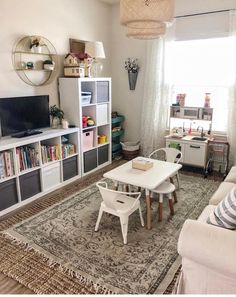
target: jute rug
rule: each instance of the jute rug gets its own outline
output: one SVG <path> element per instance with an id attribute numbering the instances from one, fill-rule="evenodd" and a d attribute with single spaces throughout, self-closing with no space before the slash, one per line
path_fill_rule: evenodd
<path id="1" fill-rule="evenodd" d="M 162 223 L 157 223 L 157 215 L 156 202 L 152 203 L 153 219 L 153 228 L 149 231 L 141 227 L 138 213 L 133 214 L 129 220 L 128 245 L 123 245 L 119 220 L 113 216 L 104 213 L 98 232 L 93 232 L 101 200 L 99 192 L 94 184 L 50 207 L 40 213 L 21 222 L 4 231 L 1 236 L 0 257 L 0 271 L 17 280 L 37 293 L 44 294 L 72 294 L 77 293 L 84 294 L 103 293 L 137 294 L 164 293 L 157 289 L 163 286 L 163 281 L 171 270 L 178 257 L 177 244 L 179 233 L 184 222 L 188 218 L 197 218 L 220 183 L 198 177 L 181 175 L 182 186 L 178 193 L 179 201 L 175 206 L 175 215 L 169 219 L 168 205 L 164 207 L 164 218 Z M 145 206 L 142 202 L 143 213 L 145 213 Z"/>

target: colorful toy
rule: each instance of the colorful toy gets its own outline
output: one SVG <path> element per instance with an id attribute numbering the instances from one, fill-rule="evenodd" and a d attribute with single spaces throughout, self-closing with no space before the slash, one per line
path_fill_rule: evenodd
<path id="1" fill-rule="evenodd" d="M 87 117 L 86 116 L 82 116 L 82 127 L 85 128 L 87 127 Z"/>
<path id="2" fill-rule="evenodd" d="M 95 125 L 95 123 L 93 119 L 89 116 L 87 116 L 87 126 L 90 127 Z"/>

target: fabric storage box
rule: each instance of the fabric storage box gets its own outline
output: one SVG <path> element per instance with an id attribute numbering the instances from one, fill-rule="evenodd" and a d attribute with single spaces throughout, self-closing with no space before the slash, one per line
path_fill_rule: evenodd
<path id="1" fill-rule="evenodd" d="M 91 103 L 92 96 L 92 92 L 82 92 L 81 95 L 81 104 L 83 105 L 87 105 Z"/>
<path id="2" fill-rule="evenodd" d="M 84 173 L 88 172 L 96 168 L 97 166 L 97 149 L 95 149 L 84 153 Z"/>
<path id="3" fill-rule="evenodd" d="M 109 145 L 104 145 L 106 146 L 103 146 L 99 148 L 98 149 L 98 165 L 104 164 L 104 163 L 108 162 L 109 158 Z"/>
<path id="4" fill-rule="evenodd" d="M 35 171 L 20 176 L 19 180 L 20 184 L 21 196 L 21 200 L 25 200 L 41 192 L 40 175 L 39 170 L 35 170 Z"/>
<path id="5" fill-rule="evenodd" d="M 109 81 L 98 81 L 97 84 L 97 103 L 106 102 L 110 101 L 109 100 Z"/>
<path id="6" fill-rule="evenodd" d="M 1 211 L 17 203 L 18 203 L 17 193 L 16 184 L 16 180 L 14 179 L 0 183 L 0 194 L 1 192 L 0 199 L 0 211 Z"/>
<path id="7" fill-rule="evenodd" d="M 78 161 L 77 156 L 76 156 L 63 160 L 63 180 L 65 181 L 74 177 L 77 175 L 78 175 Z"/>
<path id="8" fill-rule="evenodd" d="M 109 122 L 108 111 L 108 104 L 101 104 L 97 106 L 97 126 L 105 125 Z"/>
<path id="9" fill-rule="evenodd" d="M 58 162 L 42 168 L 42 183 L 43 189 L 44 191 L 49 189 L 59 184 L 60 184 L 61 180 L 60 166 L 60 162 Z"/>
<path id="10" fill-rule="evenodd" d="M 83 150 L 85 150 L 89 149 L 93 147 L 93 142 L 94 132 L 92 129 L 91 131 L 87 131 L 83 132 L 82 140 L 83 146 Z"/>

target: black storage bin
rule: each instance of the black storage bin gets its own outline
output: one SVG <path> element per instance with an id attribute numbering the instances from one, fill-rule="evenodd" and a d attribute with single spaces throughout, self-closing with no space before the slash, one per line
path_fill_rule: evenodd
<path id="1" fill-rule="evenodd" d="M 101 81 L 97 82 L 97 103 L 106 102 L 110 101 L 109 100 L 109 82 L 107 81 Z"/>
<path id="2" fill-rule="evenodd" d="M 88 172 L 96 168 L 97 166 L 97 149 L 95 149 L 84 153 L 84 173 Z"/>
<path id="3" fill-rule="evenodd" d="M 65 181 L 74 177 L 77 175 L 78 175 L 78 167 L 77 156 L 76 156 L 63 160 L 63 180 Z"/>
<path id="4" fill-rule="evenodd" d="M 22 201 L 27 199 L 41 192 L 40 178 L 40 174 L 39 170 L 36 170 L 29 173 L 22 175 L 19 179 L 20 183 L 21 199 Z"/>
<path id="5" fill-rule="evenodd" d="M 17 203 L 18 203 L 17 193 L 16 184 L 16 180 L 14 179 L 8 181 L 0 183 L 0 211 L 1 211 Z"/>
<path id="6" fill-rule="evenodd" d="M 109 158 L 109 145 L 104 145 L 106 146 L 99 147 L 98 150 L 98 165 L 100 165 L 104 163 L 108 162 Z"/>

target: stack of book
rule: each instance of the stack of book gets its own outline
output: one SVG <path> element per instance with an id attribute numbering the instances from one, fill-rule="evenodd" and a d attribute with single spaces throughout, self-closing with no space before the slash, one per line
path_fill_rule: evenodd
<path id="1" fill-rule="evenodd" d="M 60 149 L 60 145 L 58 144 L 54 145 L 42 145 L 41 148 L 41 152 L 42 160 L 43 164 L 53 161 L 60 160 L 60 154 L 61 156 Z"/>
<path id="2" fill-rule="evenodd" d="M 62 147 L 62 157 L 65 158 L 69 157 L 70 156 L 75 154 L 76 152 L 76 146 L 73 144 L 63 144 Z"/>
<path id="3" fill-rule="evenodd" d="M 33 146 L 27 145 L 29 146 L 23 146 L 16 149 L 16 154 L 17 158 L 18 168 L 22 171 L 33 168 L 39 166 L 39 153 L 37 149 Z"/>
<path id="4" fill-rule="evenodd" d="M 13 152 L 11 151 L 5 151 L 0 153 L 0 180 L 3 179 L 10 177 L 14 175 L 14 171 L 13 156 Z"/>

